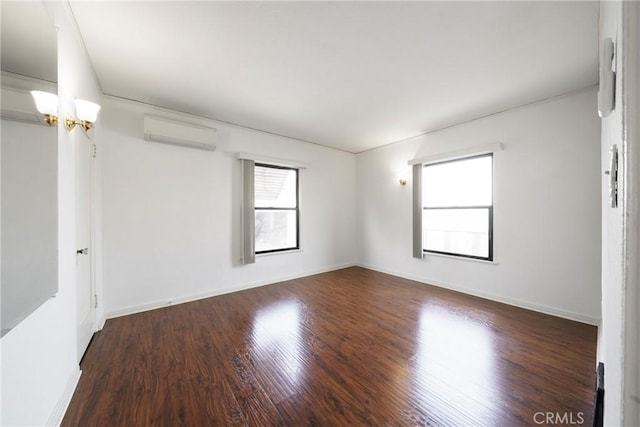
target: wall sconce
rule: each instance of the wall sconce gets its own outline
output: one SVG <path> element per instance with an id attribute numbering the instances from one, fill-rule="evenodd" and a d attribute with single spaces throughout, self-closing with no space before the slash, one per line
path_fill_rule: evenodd
<path id="1" fill-rule="evenodd" d="M 45 122 L 50 126 L 54 126 L 57 122 L 58 98 L 55 94 L 35 90 L 30 92 L 33 98 L 36 105 L 36 109 L 43 115 Z"/>
<path id="2" fill-rule="evenodd" d="M 398 169 L 397 174 L 397 178 L 401 186 L 405 186 L 406 185 L 408 181 L 406 168 L 404 167 L 402 167 Z"/>
<path id="3" fill-rule="evenodd" d="M 95 122 L 99 111 L 101 107 L 99 105 L 89 101 L 79 99 L 75 99 L 74 102 L 78 119 L 73 118 L 70 114 L 66 115 L 64 121 L 66 130 L 70 132 L 76 125 L 80 126 L 86 131 L 90 130 Z"/>

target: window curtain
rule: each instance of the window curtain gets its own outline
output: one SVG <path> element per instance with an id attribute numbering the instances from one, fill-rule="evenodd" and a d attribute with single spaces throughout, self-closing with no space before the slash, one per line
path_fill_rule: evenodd
<path id="1" fill-rule="evenodd" d="M 255 183 L 254 179 L 255 161 L 245 159 L 241 160 L 242 168 L 242 258 L 241 260 L 242 264 L 250 264 L 255 263 Z"/>
<path id="2" fill-rule="evenodd" d="M 422 193 L 422 175 L 423 165 L 419 163 L 413 165 L 413 257 L 415 258 L 422 259 L 423 255 L 422 234 L 422 220 L 423 216 Z"/>

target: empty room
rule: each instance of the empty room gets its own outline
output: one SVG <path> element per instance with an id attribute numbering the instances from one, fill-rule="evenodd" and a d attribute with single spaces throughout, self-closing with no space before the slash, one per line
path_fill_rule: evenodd
<path id="1" fill-rule="evenodd" d="M 498 426 L 543 425 L 640 426 L 639 328 L 640 2 L 413 2 L 73 1 L 1 1 L 1 20 L 1 414 L 1 426 Z"/>

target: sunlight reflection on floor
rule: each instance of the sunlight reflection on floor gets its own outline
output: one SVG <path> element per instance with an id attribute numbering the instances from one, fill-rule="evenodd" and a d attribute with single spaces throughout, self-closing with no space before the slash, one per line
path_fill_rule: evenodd
<path id="1" fill-rule="evenodd" d="M 297 301 L 290 300 L 276 303 L 260 310 L 255 316 L 252 331 L 255 352 L 262 357 L 277 361 L 282 373 L 287 377 L 291 384 L 301 384 L 304 376 L 301 349 L 301 339 L 300 308 Z"/>
<path id="2" fill-rule="evenodd" d="M 429 401 L 441 401 L 456 402 L 456 411 L 465 412 L 483 420 L 483 425 L 495 425 L 497 405 L 501 401 L 495 386 L 494 345 L 491 331 L 477 321 L 462 314 L 450 311 L 440 307 L 428 306 L 421 310 L 417 332 L 417 352 L 412 361 L 414 371 L 413 384 L 417 392 L 415 396 L 424 396 L 424 405 L 430 406 Z"/>

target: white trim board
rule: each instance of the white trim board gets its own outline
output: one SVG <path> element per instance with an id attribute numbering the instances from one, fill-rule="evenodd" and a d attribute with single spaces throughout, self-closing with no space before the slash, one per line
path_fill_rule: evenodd
<path id="1" fill-rule="evenodd" d="M 179 297 L 168 300 L 161 300 L 149 303 L 106 312 L 105 318 L 110 319 L 157 309 L 195 301 L 207 298 L 250 289 L 274 284 L 305 277 L 328 272 L 356 266 L 356 263 L 347 263 L 327 268 L 282 277 L 270 280 L 253 282 L 243 285 L 213 290 L 213 291 Z"/>
<path id="2" fill-rule="evenodd" d="M 425 279 L 417 276 L 408 275 L 378 268 L 365 264 L 359 263 L 357 266 L 379 272 L 403 278 L 421 283 L 462 293 L 505 304 L 537 312 L 599 327 L 601 319 L 576 313 L 556 308 L 528 302 L 516 299 L 496 295 L 491 293 L 481 292 L 457 286 L 431 281 L 425 281 Z"/>
<path id="3" fill-rule="evenodd" d="M 272 157 L 241 152 L 236 155 L 239 160 L 251 160 L 258 163 L 264 163 L 281 166 L 298 168 L 299 169 L 306 169 L 310 166 L 308 163 L 296 160 L 283 159 L 279 158 Z"/>
<path id="4" fill-rule="evenodd" d="M 47 426 L 60 426 L 65 415 L 79 381 L 82 372 L 77 365 L 69 376 L 65 385 L 63 392 L 59 398 L 47 421 Z"/>
<path id="5" fill-rule="evenodd" d="M 640 24 L 640 5 L 636 2 L 624 2 L 622 6 L 623 48 L 622 101 L 621 99 L 623 131 L 623 166 L 624 170 L 622 198 L 622 205 L 625 213 L 623 217 L 623 273 L 622 277 L 623 307 L 622 383 L 623 387 L 622 425 L 640 425 L 640 341 L 637 328 L 640 321 L 640 243 L 640 100 Z"/>
<path id="6" fill-rule="evenodd" d="M 430 163 L 440 161 L 449 160 L 453 160 L 466 157 L 473 155 L 481 155 L 504 150 L 504 144 L 500 143 L 493 143 L 480 146 L 471 147 L 464 149 L 454 151 L 430 154 L 432 155 L 422 156 L 408 161 L 408 165 L 412 166 L 416 164 Z"/>

